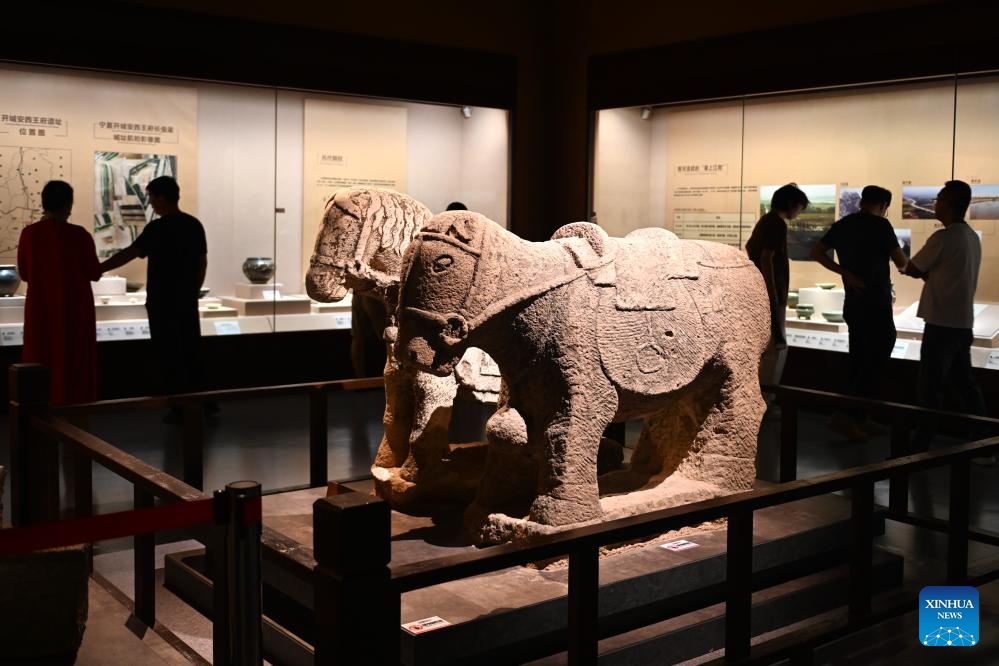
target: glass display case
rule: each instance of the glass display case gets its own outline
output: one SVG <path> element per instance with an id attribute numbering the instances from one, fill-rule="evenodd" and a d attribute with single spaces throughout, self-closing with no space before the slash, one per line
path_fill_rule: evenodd
<path id="1" fill-rule="evenodd" d="M 320 305 L 305 295 L 304 277 L 327 199 L 339 189 L 356 185 L 386 187 L 407 193 L 438 213 L 457 200 L 505 225 L 508 208 L 508 112 L 503 109 L 441 105 L 283 89 L 0 63 L 0 264 L 14 264 L 20 229 L 41 217 L 40 190 L 49 179 L 65 180 L 75 188 L 75 205 L 70 221 L 92 231 L 101 259 L 129 245 L 154 215 L 145 197 L 145 184 L 159 175 L 174 175 L 181 188 L 180 208 L 202 220 L 208 240 L 208 267 L 201 305 L 203 335 L 217 335 L 350 327 L 350 301 Z M 137 259 L 94 285 L 99 340 L 148 338 L 144 301 L 145 261 Z M 15 295 L 0 299 L 0 345 L 20 345 L 25 284 Z M 243 266 L 252 257 L 255 264 L 273 264 L 271 275 L 251 281 Z"/>
<path id="2" fill-rule="evenodd" d="M 612 235 L 622 235 L 644 226 L 671 228 L 680 238 L 710 240 L 743 248 L 776 187 L 793 181 L 805 190 L 813 204 L 789 226 L 788 243 L 791 266 L 791 288 L 800 302 L 813 304 L 813 314 L 787 310 L 789 344 L 846 351 L 847 328 L 841 318 L 843 291 L 839 277 L 808 258 L 810 249 L 836 219 L 856 209 L 861 187 L 872 183 L 891 190 L 894 198 L 887 214 L 907 255 L 918 251 L 940 224 L 933 217 L 933 200 L 945 181 L 957 178 L 972 184 L 973 200 L 967 219 L 982 239 L 983 257 L 977 292 L 973 363 L 979 367 L 999 367 L 999 166 L 999 77 L 995 73 L 889 83 L 683 104 L 598 110 L 595 137 L 593 209 L 596 221 Z M 898 336 L 895 357 L 917 359 L 923 321 L 915 317 L 922 282 L 899 274 L 892 268 Z"/>

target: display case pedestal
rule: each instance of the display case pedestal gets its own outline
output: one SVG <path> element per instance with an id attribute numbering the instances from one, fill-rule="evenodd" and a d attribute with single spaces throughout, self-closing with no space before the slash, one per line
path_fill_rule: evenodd
<path id="1" fill-rule="evenodd" d="M 278 299 L 250 299 L 234 297 L 222 297 L 223 307 L 234 308 L 239 315 L 250 316 L 266 315 L 307 314 L 311 312 L 311 299 L 306 296 L 285 296 Z"/>
<path id="2" fill-rule="evenodd" d="M 277 300 L 282 298 L 281 290 L 284 284 L 273 282 L 263 284 L 244 282 L 240 282 L 235 285 L 235 298 L 251 300 Z"/>
<path id="3" fill-rule="evenodd" d="M 0 323 L 21 323 L 24 319 L 24 314 L 25 296 L 16 296 L 0 297 Z"/>

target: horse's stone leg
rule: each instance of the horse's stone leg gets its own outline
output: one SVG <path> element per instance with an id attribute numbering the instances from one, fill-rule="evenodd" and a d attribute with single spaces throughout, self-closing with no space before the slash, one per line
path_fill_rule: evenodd
<path id="1" fill-rule="evenodd" d="M 423 372 L 417 372 L 414 377 L 413 388 L 414 401 L 412 411 L 412 425 L 409 438 L 409 454 L 402 466 L 401 478 L 415 483 L 420 481 L 420 474 L 440 464 L 449 452 L 449 425 L 451 420 L 452 408 L 457 389 L 457 383 L 453 375 L 442 377 Z"/>
<path id="2" fill-rule="evenodd" d="M 756 452 L 759 427 L 766 407 L 760 392 L 756 367 L 750 363 L 727 363 L 729 373 L 722 385 L 718 399 L 708 414 L 686 458 L 676 470 L 686 478 L 712 483 L 727 492 L 752 489 L 756 474 Z"/>
<path id="3" fill-rule="evenodd" d="M 485 430 L 488 449 L 485 468 L 479 484 L 475 501 L 465 511 L 465 525 L 470 535 L 477 540 L 477 531 L 485 523 L 489 513 L 504 513 L 511 516 L 525 516 L 536 493 L 537 461 L 528 448 L 527 428 L 524 419 L 516 408 L 503 405 L 488 419 Z"/>
<path id="4" fill-rule="evenodd" d="M 393 350 L 390 345 L 384 374 L 385 390 L 385 407 L 383 415 L 384 434 L 372 466 L 389 469 L 400 467 L 409 455 L 410 437 L 413 426 L 414 399 L 413 390 L 413 375 L 415 371 L 403 367 L 394 359 Z"/>
<path id="5" fill-rule="evenodd" d="M 725 381 L 722 370 L 716 370 L 713 366 L 704 370 L 693 383 L 675 392 L 666 399 L 661 409 L 645 417 L 642 430 L 630 460 L 630 470 L 649 476 L 660 474 L 667 475 L 673 473 L 687 455 L 691 447 L 704 428 L 704 424 L 714 406 L 718 392 Z"/>
<path id="6" fill-rule="evenodd" d="M 579 387 L 570 387 L 570 402 L 548 420 L 543 434 L 544 448 L 538 478 L 539 493 L 531 508 L 530 519 L 543 524 L 557 526 L 597 519 L 602 515 L 597 482 L 597 459 L 600 440 L 605 427 L 610 423 L 617 409 L 617 398 L 615 390 L 602 376 L 594 378 Z"/>

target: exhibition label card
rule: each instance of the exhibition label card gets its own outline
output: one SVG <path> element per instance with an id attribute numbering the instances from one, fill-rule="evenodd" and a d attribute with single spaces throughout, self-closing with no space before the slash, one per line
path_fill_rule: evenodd
<path id="1" fill-rule="evenodd" d="M 683 539 L 679 539 L 661 544 L 660 548 L 676 552 L 693 548 L 699 547 L 699 544 Z"/>
<path id="2" fill-rule="evenodd" d="M 213 321 L 216 335 L 232 335 L 240 333 L 240 329 L 239 322 L 235 321 L 221 321 L 219 322 L 214 322 Z"/>
<path id="3" fill-rule="evenodd" d="M 896 341 L 893 349 L 891 355 L 892 358 L 901 359 L 905 358 L 911 341 Z"/>
<path id="4" fill-rule="evenodd" d="M 7 346 L 18 346 L 23 344 L 23 328 L 19 327 L 9 327 L 0 329 L 0 345 Z"/>
<path id="5" fill-rule="evenodd" d="M 442 628 L 451 625 L 451 623 L 437 616 L 432 616 L 419 620 L 402 624 L 402 628 L 410 634 L 415 635 Z"/>

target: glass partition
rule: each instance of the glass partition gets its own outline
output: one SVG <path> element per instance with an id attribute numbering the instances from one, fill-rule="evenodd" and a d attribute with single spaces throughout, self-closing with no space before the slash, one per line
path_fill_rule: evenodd
<path id="1" fill-rule="evenodd" d="M 836 219 L 856 209 L 862 186 L 875 183 L 893 191 L 893 202 L 887 214 L 906 253 L 916 252 L 940 225 L 933 217 L 933 200 L 944 182 L 956 177 L 972 184 L 974 197 L 968 220 L 983 238 L 983 260 L 977 295 L 974 364 L 999 367 L 999 355 L 990 351 L 999 337 L 999 235 L 999 127 L 993 122 L 999 112 L 999 77 L 978 75 L 783 94 L 679 105 L 619 108 L 598 111 L 595 139 L 593 206 L 598 222 L 613 236 L 644 226 L 663 226 L 685 239 L 714 240 L 743 248 L 755 221 L 766 211 L 774 188 L 792 181 L 806 190 L 813 204 L 788 229 L 792 290 L 817 303 L 813 317 L 799 320 L 794 309 L 787 310 L 790 343 L 846 350 L 846 328 L 836 315 L 844 298 L 839 278 L 807 258 L 812 246 Z M 914 317 L 922 282 L 900 275 L 892 268 L 900 341 L 895 350 L 896 357 L 917 358 L 922 321 Z"/>
<path id="2" fill-rule="evenodd" d="M 508 111 L 500 109 L 449 106 L 260 87 L 0 64 L 0 263 L 14 263 L 20 229 L 40 217 L 40 189 L 50 179 L 67 180 L 77 192 L 72 222 L 92 230 L 101 258 L 129 245 L 154 215 L 145 198 L 145 183 L 162 174 L 176 176 L 181 189 L 180 208 L 202 220 L 208 240 L 207 292 L 201 301 L 202 333 L 212 335 L 350 327 L 350 304 L 320 305 L 305 296 L 304 277 L 326 201 L 336 190 L 356 185 L 387 187 L 409 194 L 437 213 L 456 200 L 506 226 L 508 205 Z M 137 259 L 95 285 L 99 340 L 147 338 L 144 304 L 145 261 Z M 20 344 L 23 296 L 0 299 L 0 343 Z M 265 258 L 274 264 L 273 275 L 263 284 L 253 284 L 242 270 L 247 258 Z"/>

